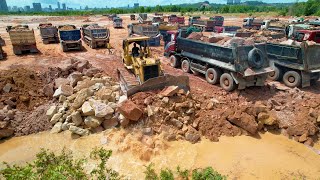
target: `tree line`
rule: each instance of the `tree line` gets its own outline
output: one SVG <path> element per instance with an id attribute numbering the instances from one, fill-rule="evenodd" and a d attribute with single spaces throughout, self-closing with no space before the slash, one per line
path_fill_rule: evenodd
<path id="1" fill-rule="evenodd" d="M 170 12 L 180 12 L 182 16 L 187 13 L 199 12 L 222 13 L 220 14 L 229 13 L 246 13 L 250 14 L 258 12 L 275 12 L 281 15 L 305 16 L 316 15 L 320 16 L 320 0 L 309 0 L 305 2 L 297 2 L 293 4 L 280 4 L 273 5 L 262 3 L 253 3 L 238 5 L 231 5 L 211 4 L 211 6 L 201 6 L 199 3 L 195 4 L 171 5 L 167 5 L 163 6 L 159 5 L 152 7 L 144 7 L 142 6 L 138 8 L 122 8 L 100 9 L 81 10 L 67 11 L 43 12 L 6 12 L 8 13 L 1 12 L 0 15 L 38 15 L 59 16 L 86 15 L 109 14 L 122 14 L 139 13 Z"/>

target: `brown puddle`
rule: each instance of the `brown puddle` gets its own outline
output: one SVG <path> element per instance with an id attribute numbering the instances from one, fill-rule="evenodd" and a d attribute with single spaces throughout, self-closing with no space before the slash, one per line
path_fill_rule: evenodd
<path id="1" fill-rule="evenodd" d="M 219 142 L 211 142 L 208 140 L 203 140 L 195 145 L 185 141 L 170 142 L 167 150 L 161 151 L 160 155 L 153 156 L 150 162 L 142 161 L 130 151 L 124 152 L 115 152 L 119 148 L 117 144 L 107 140 L 106 136 L 107 132 L 93 135 L 75 140 L 72 140 L 68 132 L 57 134 L 51 134 L 46 132 L 28 136 L 12 138 L 6 141 L 0 142 L 0 162 L 4 161 L 12 163 L 23 163 L 34 159 L 36 153 L 42 148 L 50 149 L 55 152 L 59 152 L 64 147 L 73 151 L 75 157 L 87 157 L 94 147 L 101 146 L 115 151 L 109 162 L 112 168 L 132 179 L 144 179 L 144 166 L 153 161 L 157 170 L 168 167 L 174 170 L 178 165 L 183 168 L 189 169 L 201 167 L 211 166 L 222 174 L 228 175 L 228 179 L 316 179 L 320 177 L 320 156 L 313 150 L 301 144 L 280 135 L 274 135 L 270 133 L 260 134 L 261 139 L 258 139 L 246 136 L 234 137 L 222 137 Z M 122 131 L 113 131 L 113 137 L 117 137 Z M 86 169 L 93 168 L 89 162 Z M 315 149 L 320 148 L 320 144 L 316 144 Z"/>

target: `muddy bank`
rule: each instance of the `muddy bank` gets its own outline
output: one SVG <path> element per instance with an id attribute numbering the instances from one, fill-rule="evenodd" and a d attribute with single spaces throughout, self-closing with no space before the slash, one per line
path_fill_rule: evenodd
<path id="1" fill-rule="evenodd" d="M 320 175 L 320 160 L 319 155 L 307 147 L 285 137 L 268 133 L 262 134 L 255 138 L 246 136 L 232 137 L 221 137 L 219 142 L 214 142 L 204 139 L 200 143 L 194 144 L 184 141 L 164 142 L 168 145 L 166 149 L 160 149 L 158 155 L 151 157 L 150 162 L 142 161 L 137 153 L 131 149 L 124 152 L 119 150 L 124 143 L 117 141 L 121 138 L 124 131 L 111 131 L 80 138 L 76 140 L 71 139 L 70 134 L 66 132 L 58 134 L 49 134 L 48 132 L 22 137 L 16 137 L 5 141 L 1 141 L 0 146 L 0 161 L 6 161 L 20 164 L 35 158 L 35 154 L 42 148 L 46 148 L 58 153 L 64 146 L 74 152 L 75 157 L 82 157 L 89 154 L 94 147 L 102 147 L 113 150 L 113 155 L 109 162 L 109 166 L 123 174 L 130 174 L 129 178 L 136 179 L 140 179 L 144 177 L 143 171 L 145 170 L 144 166 L 152 162 L 156 164 L 156 170 L 168 167 L 174 169 L 178 164 L 183 168 L 189 169 L 201 167 L 211 166 L 223 174 L 227 174 L 229 179 L 291 179 L 295 178 L 302 179 L 317 179 Z M 133 147 L 137 147 L 142 144 L 134 144 Z M 92 168 L 88 162 L 87 169 Z"/>

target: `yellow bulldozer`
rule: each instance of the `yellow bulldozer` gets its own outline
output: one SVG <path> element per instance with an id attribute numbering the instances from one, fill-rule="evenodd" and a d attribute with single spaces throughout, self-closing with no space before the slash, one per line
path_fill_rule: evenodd
<path id="1" fill-rule="evenodd" d="M 151 50 L 148 44 L 149 37 L 145 36 L 132 36 L 134 37 L 129 37 L 123 40 L 123 46 L 122 61 L 124 65 L 125 69 L 118 69 L 118 76 L 122 92 L 128 96 L 128 97 L 138 92 L 149 91 L 151 90 L 162 89 L 168 86 L 178 86 L 182 89 L 186 90 L 190 90 L 189 81 L 188 76 L 174 76 L 164 73 L 162 69 L 160 59 L 152 55 Z"/>

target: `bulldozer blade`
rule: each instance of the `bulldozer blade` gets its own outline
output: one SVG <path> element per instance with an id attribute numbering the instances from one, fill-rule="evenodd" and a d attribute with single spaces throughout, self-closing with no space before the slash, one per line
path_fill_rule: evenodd
<path id="1" fill-rule="evenodd" d="M 136 93 L 160 89 L 161 90 L 169 86 L 177 86 L 181 89 L 183 89 L 186 91 L 190 90 L 189 81 L 189 77 L 187 76 L 175 76 L 167 74 L 166 75 L 157 77 L 158 78 L 153 78 L 146 81 L 140 85 L 129 88 L 126 93 L 128 97 L 129 97 Z"/>

